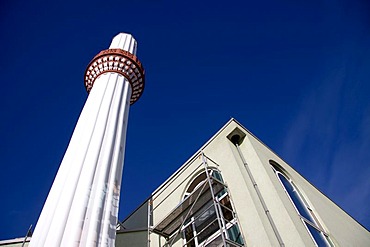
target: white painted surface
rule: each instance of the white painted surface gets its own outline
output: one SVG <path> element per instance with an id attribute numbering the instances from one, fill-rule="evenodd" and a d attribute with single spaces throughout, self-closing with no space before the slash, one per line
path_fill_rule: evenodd
<path id="1" fill-rule="evenodd" d="M 232 119 L 168 179 L 152 193 L 151 202 L 154 209 L 152 213 L 153 227 L 155 227 L 178 206 L 191 182 L 201 171 L 199 155 L 202 151 L 209 159 L 208 165 L 216 167 L 220 171 L 224 181 L 227 184 L 233 207 L 237 215 L 239 226 L 246 246 L 279 246 L 276 236 L 268 220 L 265 212 L 234 144 L 229 141 L 227 136 L 236 128 L 245 133 L 246 137 L 240 147 L 242 153 L 260 190 L 262 196 L 281 236 L 285 246 L 316 246 L 297 212 L 272 169 L 269 161 L 272 160 L 279 164 L 287 173 L 301 192 L 319 220 L 320 225 L 329 235 L 330 240 L 337 246 L 370 246 L 370 236 L 369 231 L 359 224 L 333 202 L 318 190 L 296 171 L 286 163 L 250 132 L 234 120 Z M 119 242 L 137 243 L 144 237 L 133 231 L 122 231 L 119 236 Z M 149 247 L 163 247 L 167 239 L 153 232 L 149 232 Z M 183 237 L 178 237 L 172 247 L 182 247 L 184 243 Z M 216 166 L 210 160 L 216 161 Z"/>
<path id="2" fill-rule="evenodd" d="M 81 114 L 43 209 L 35 229 L 30 246 L 114 246 L 123 163 L 128 115 L 132 90 L 130 85 L 126 78 L 119 74 L 110 72 L 102 75 L 96 80 Z M 131 35 L 122 33 L 113 38 L 110 48 L 119 48 L 135 54 L 137 45 L 135 40 Z"/>

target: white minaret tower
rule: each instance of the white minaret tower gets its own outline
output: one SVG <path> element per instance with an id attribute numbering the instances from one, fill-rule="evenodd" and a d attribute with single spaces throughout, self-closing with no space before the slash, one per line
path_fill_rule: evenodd
<path id="1" fill-rule="evenodd" d="M 136 56 L 137 44 L 136 40 L 129 34 L 119 33 L 113 40 L 108 50 L 101 51 L 89 64 L 85 73 L 85 87 L 90 94 L 82 111 L 63 159 L 36 226 L 30 245 L 34 247 L 39 246 L 51 247 L 58 246 L 114 246 L 122 175 L 129 106 L 138 100 L 144 90 L 144 69 Z"/>

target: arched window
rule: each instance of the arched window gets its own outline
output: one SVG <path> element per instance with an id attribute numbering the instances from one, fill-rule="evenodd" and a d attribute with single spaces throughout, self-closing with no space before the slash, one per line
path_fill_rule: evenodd
<path id="1" fill-rule="evenodd" d="M 330 240 L 328 235 L 323 229 L 317 218 L 314 213 L 312 208 L 307 202 L 299 191 L 294 183 L 283 171 L 279 166 L 270 161 L 270 163 L 275 173 L 283 187 L 290 200 L 294 206 L 298 214 L 316 245 L 320 247 L 323 246 L 334 246 Z"/>
<path id="2" fill-rule="evenodd" d="M 240 232 L 227 189 L 225 188 L 218 192 L 215 196 L 217 202 L 216 207 L 212 200 L 210 200 L 205 203 L 195 213 L 185 220 L 182 229 L 184 242 L 184 246 L 194 247 L 199 246 L 221 246 L 223 241 L 221 235 L 222 232 L 226 238 L 238 244 L 229 246 L 243 246 L 243 240 Z M 205 183 L 208 183 L 207 178 L 207 174 L 204 172 L 194 179 L 192 183 L 189 186 L 184 195 L 184 199 L 189 196 Z M 224 183 L 220 172 L 216 170 L 209 170 L 211 178 L 222 183 Z M 222 225 L 220 230 L 220 221 Z M 216 216 L 219 215 L 220 219 Z"/>

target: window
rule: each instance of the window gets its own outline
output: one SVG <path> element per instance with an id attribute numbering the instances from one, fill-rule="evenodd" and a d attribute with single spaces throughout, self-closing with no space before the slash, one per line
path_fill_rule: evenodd
<path id="1" fill-rule="evenodd" d="M 297 188 L 293 181 L 287 176 L 283 173 L 281 169 L 275 165 L 271 164 L 274 171 L 290 200 L 294 206 L 298 214 L 305 226 L 309 234 L 317 246 L 321 247 L 322 246 L 333 246 L 332 242 L 331 242 L 327 233 L 323 229 L 313 211 L 311 207 L 304 198 Z"/>
<path id="2" fill-rule="evenodd" d="M 233 210 L 228 192 L 226 188 L 223 188 L 215 197 L 217 202 L 216 205 L 210 200 L 204 204 L 201 208 L 187 219 L 186 219 L 182 229 L 184 242 L 184 246 L 192 247 L 201 246 L 220 246 L 223 242 L 221 235 L 222 232 L 227 240 L 232 240 L 228 246 L 243 246 L 243 240 Z M 184 196 L 186 198 L 201 185 L 208 182 L 206 173 L 202 173 L 190 185 Z M 222 177 L 219 171 L 211 169 L 210 174 L 212 178 L 223 183 Z M 217 214 L 221 215 L 219 220 Z M 220 230 L 220 222 L 222 226 Z"/>

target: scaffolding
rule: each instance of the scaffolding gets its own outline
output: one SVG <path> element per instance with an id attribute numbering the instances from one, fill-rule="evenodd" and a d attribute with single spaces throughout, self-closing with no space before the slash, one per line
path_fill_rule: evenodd
<path id="1" fill-rule="evenodd" d="M 212 162 L 217 168 L 218 164 L 208 157 L 202 152 L 196 157 L 201 159 L 200 163 L 186 178 L 193 176 L 195 171 L 204 170 L 198 177 L 197 184 L 189 194 L 161 220 L 154 226 L 149 227 L 149 234 L 157 234 L 167 239 L 162 247 L 183 246 L 187 246 L 191 247 L 195 246 L 220 247 L 239 247 L 244 246 L 244 241 L 240 230 L 236 213 L 233 208 L 228 187 L 223 181 L 220 171 L 209 166 L 207 162 Z M 176 185 L 168 195 L 159 199 L 158 195 L 152 197 L 149 209 L 149 217 L 152 216 L 158 206 L 162 204 L 180 185 Z M 166 186 L 160 193 L 169 189 L 170 184 Z M 153 207 L 153 200 L 158 200 L 155 207 Z"/>

